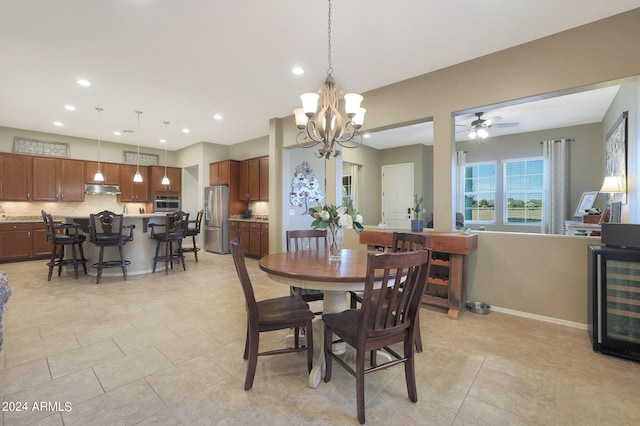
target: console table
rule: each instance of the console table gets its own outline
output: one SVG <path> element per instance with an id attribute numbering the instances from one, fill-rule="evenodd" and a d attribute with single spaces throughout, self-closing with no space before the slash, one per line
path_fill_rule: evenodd
<path id="1" fill-rule="evenodd" d="M 448 309 L 448 316 L 454 319 L 458 319 L 466 309 L 466 293 L 467 259 L 468 255 L 477 250 L 477 235 L 451 232 L 431 232 L 427 231 L 420 233 L 430 237 L 429 247 L 432 251 L 432 257 L 430 273 L 427 279 L 427 285 L 422 299 L 422 303 Z M 415 233 L 404 229 L 365 229 L 360 234 L 360 244 L 367 244 L 369 250 L 376 250 L 382 248 L 386 250 L 392 246 L 393 238 L 393 232 Z"/>

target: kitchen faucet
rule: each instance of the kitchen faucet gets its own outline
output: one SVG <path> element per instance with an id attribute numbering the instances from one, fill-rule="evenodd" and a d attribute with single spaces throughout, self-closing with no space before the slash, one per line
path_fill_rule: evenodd
<path id="1" fill-rule="evenodd" d="M 123 214 L 128 214 L 128 205 L 124 204 L 123 209 Z"/>

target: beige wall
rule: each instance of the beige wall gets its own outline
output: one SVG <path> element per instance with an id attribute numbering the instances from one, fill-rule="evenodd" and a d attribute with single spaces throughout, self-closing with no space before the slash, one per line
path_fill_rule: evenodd
<path id="1" fill-rule="evenodd" d="M 455 129 L 452 116 L 455 112 L 503 102 L 536 97 L 546 94 L 638 75 L 640 71 L 640 55 L 634 55 L 640 35 L 640 8 L 632 11 L 480 58 L 364 93 L 364 105 L 367 109 L 366 128 L 381 128 L 433 117 L 435 142 L 433 152 L 434 174 L 433 185 L 436 230 L 451 230 L 455 210 L 454 141 Z M 470 262 L 468 283 L 469 297 L 503 308 L 585 325 L 587 320 L 586 299 L 586 245 L 595 239 L 589 238 L 488 232 L 481 235 L 481 246 Z M 279 147 L 295 145 L 296 128 L 291 117 L 277 121 L 282 131 L 270 134 L 270 144 L 276 152 Z M 638 199 L 637 171 L 629 169 L 631 197 Z M 637 131 L 629 143 L 637 146 Z M 637 150 L 630 150 L 630 155 L 637 155 Z"/>

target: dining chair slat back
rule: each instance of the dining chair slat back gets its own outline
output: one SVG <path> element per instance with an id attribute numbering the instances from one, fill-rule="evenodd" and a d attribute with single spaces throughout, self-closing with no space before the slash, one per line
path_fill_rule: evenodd
<path id="1" fill-rule="evenodd" d="M 231 249 L 237 274 L 245 297 L 247 317 L 247 325 L 244 358 L 248 363 L 245 379 L 244 389 L 248 390 L 252 388 L 256 371 L 258 356 L 280 354 L 303 351 L 307 351 L 307 368 L 309 373 L 312 369 L 313 355 L 313 346 L 312 323 L 314 316 L 307 303 L 302 300 L 300 296 L 294 295 L 264 300 L 256 301 L 252 283 L 246 267 L 244 249 L 239 237 L 231 242 Z M 271 331 L 303 327 L 307 328 L 307 347 L 285 348 L 259 352 L 259 337 L 261 332 Z"/>
<path id="2" fill-rule="evenodd" d="M 343 312 L 323 315 L 324 329 L 324 347 L 326 363 L 325 383 L 330 380 L 332 372 L 332 361 L 335 361 L 356 378 L 357 410 L 360 423 L 365 422 L 364 401 L 364 377 L 366 373 L 376 371 L 404 363 L 406 384 L 409 398 L 412 402 L 417 402 L 417 395 L 414 359 L 414 328 L 419 326 L 416 320 L 430 265 L 431 254 L 429 249 L 415 251 L 388 253 L 368 253 L 367 272 L 361 309 L 350 309 Z M 356 349 L 356 366 L 355 370 L 339 356 L 333 352 L 333 335 Z M 392 356 L 391 360 L 365 369 L 365 353 L 382 349 Z M 403 343 L 403 354 L 401 355 L 389 346 L 398 343 Z M 388 291 L 384 292 L 377 290 L 378 286 Z"/>

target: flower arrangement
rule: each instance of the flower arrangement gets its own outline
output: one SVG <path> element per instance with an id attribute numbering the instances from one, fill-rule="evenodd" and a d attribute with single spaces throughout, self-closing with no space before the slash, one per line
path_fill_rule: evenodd
<path id="1" fill-rule="evenodd" d="M 348 229 L 354 229 L 356 233 L 360 233 L 363 229 L 363 217 L 353 208 L 350 202 L 348 207 L 342 206 L 338 207 L 332 204 L 320 205 L 310 208 L 309 212 L 314 219 L 311 225 L 312 228 L 317 229 L 326 229 L 332 227 L 336 227 Z"/>
<path id="2" fill-rule="evenodd" d="M 317 206 L 309 209 L 309 212 L 314 219 L 310 227 L 316 229 L 327 229 L 327 242 L 329 254 L 329 261 L 340 261 L 341 257 L 341 250 L 344 239 L 343 229 L 353 229 L 359 234 L 363 229 L 362 223 L 363 219 L 361 215 L 353 209 L 351 201 L 347 207 L 342 206 L 338 207 L 331 204 Z"/>

